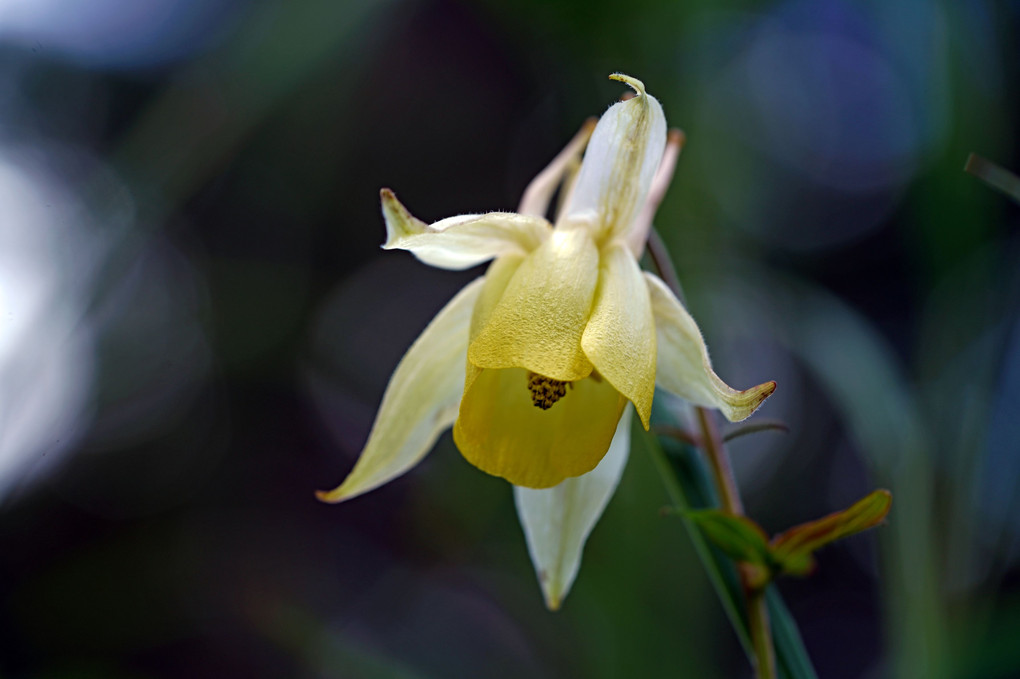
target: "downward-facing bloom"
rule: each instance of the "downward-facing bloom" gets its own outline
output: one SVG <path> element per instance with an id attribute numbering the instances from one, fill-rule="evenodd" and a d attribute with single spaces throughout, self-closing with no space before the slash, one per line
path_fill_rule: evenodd
<path id="1" fill-rule="evenodd" d="M 429 225 L 413 217 L 388 188 L 380 192 L 387 233 L 386 249 L 406 249 L 427 264 L 448 269 L 464 269 L 493 259 L 485 275 L 469 284 L 442 309 L 404 356 L 391 379 L 365 449 L 350 475 L 337 489 L 319 494 L 321 500 L 338 502 L 371 490 L 410 469 L 430 450 L 439 434 L 452 424 L 455 444 L 470 463 L 517 486 L 517 503 L 536 565 L 550 557 L 536 554 L 540 531 L 552 532 L 564 573 L 546 575 L 543 587 L 553 608 L 572 580 L 581 546 L 617 483 L 629 443 L 629 418 L 620 421 L 629 402 L 647 430 L 656 385 L 696 404 L 720 409 L 731 422 L 747 418 L 775 388 L 771 382 L 741 392 L 728 387 L 712 370 L 703 339 L 693 319 L 660 278 L 640 270 L 637 259 L 643 251 L 653 215 L 672 174 L 680 144 L 679 134 L 667 140 L 666 122 L 659 103 L 636 78 L 613 75 L 633 88 L 638 96 L 612 105 L 593 129 L 589 123 L 527 189 L 518 211 L 456 216 Z M 550 198 L 561 183 L 562 206 L 553 225 L 545 218 Z M 617 453 L 599 465 L 612 446 Z"/>

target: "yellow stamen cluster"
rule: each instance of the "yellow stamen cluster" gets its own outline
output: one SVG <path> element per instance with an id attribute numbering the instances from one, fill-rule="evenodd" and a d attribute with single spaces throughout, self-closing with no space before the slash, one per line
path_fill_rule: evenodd
<path id="1" fill-rule="evenodd" d="M 566 392 L 567 382 L 553 379 L 533 372 L 528 372 L 528 388 L 531 393 L 531 397 L 534 405 L 544 410 L 549 409 L 552 405 L 565 396 Z"/>

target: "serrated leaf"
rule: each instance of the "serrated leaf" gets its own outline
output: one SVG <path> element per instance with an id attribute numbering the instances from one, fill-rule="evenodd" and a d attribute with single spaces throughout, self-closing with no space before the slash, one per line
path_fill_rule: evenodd
<path id="1" fill-rule="evenodd" d="M 775 537 L 771 545 L 771 556 L 784 572 L 797 575 L 805 574 L 812 570 L 814 562 L 813 553 L 820 548 L 834 541 L 874 527 L 883 521 L 890 510 L 892 499 L 891 493 L 886 490 L 876 490 L 847 509 L 829 515 L 823 518 L 796 526 Z"/>

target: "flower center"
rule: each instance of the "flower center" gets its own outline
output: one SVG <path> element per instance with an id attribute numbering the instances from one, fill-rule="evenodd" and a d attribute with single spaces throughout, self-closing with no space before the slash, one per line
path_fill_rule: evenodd
<path id="1" fill-rule="evenodd" d="M 569 382 L 557 380 L 532 372 L 528 372 L 528 388 L 531 393 L 531 397 L 534 405 L 539 408 L 546 410 L 566 395 L 567 386 Z"/>

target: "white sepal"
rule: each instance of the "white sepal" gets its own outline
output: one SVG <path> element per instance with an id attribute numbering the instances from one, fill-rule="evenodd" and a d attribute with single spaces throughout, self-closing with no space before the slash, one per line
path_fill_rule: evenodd
<path id="1" fill-rule="evenodd" d="M 530 554 L 547 606 L 551 610 L 557 610 L 569 591 L 579 570 L 584 544 L 617 487 L 629 453 L 632 406 L 628 406 L 621 418 L 608 452 L 595 469 L 584 475 L 569 479 L 552 488 L 538 490 L 514 486 L 514 493 L 518 513 Z"/>
<path id="2" fill-rule="evenodd" d="M 383 249 L 401 249 L 410 251 L 422 262 L 439 268 L 461 270 L 504 255 L 513 254 L 525 255 L 537 248 L 551 234 L 551 226 L 543 217 L 505 212 L 454 216 L 429 225 L 412 216 L 388 188 L 380 191 L 383 214 L 387 230 L 387 239 Z"/>
<path id="3" fill-rule="evenodd" d="M 645 92 L 642 82 L 627 76 L 613 75 L 613 79 L 622 81 L 633 87 L 639 96 L 612 105 L 600 119 L 589 142 L 569 204 L 558 222 L 568 224 L 575 221 L 594 222 L 596 240 L 605 241 L 626 237 L 643 205 L 663 155 L 666 143 L 666 121 L 659 102 Z"/>
<path id="4" fill-rule="evenodd" d="M 702 334 L 695 321 L 665 283 L 655 275 L 645 272 L 644 276 L 649 289 L 657 337 L 657 356 L 656 379 L 658 386 L 699 406 L 718 408 L 730 422 L 740 421 L 750 416 L 775 390 L 776 382 L 766 382 L 742 391 L 734 389 L 727 384 L 714 372 Z"/>
<path id="5" fill-rule="evenodd" d="M 350 499 L 384 484 L 411 469 L 431 450 L 438 436 L 455 421 L 463 390 L 465 365 L 471 315 L 485 279 L 479 278 L 466 286 L 438 313 L 401 359 L 385 391 L 382 402 L 365 447 L 352 471 L 340 486 L 330 491 L 320 491 L 315 494 L 321 501 L 333 503 Z"/>

